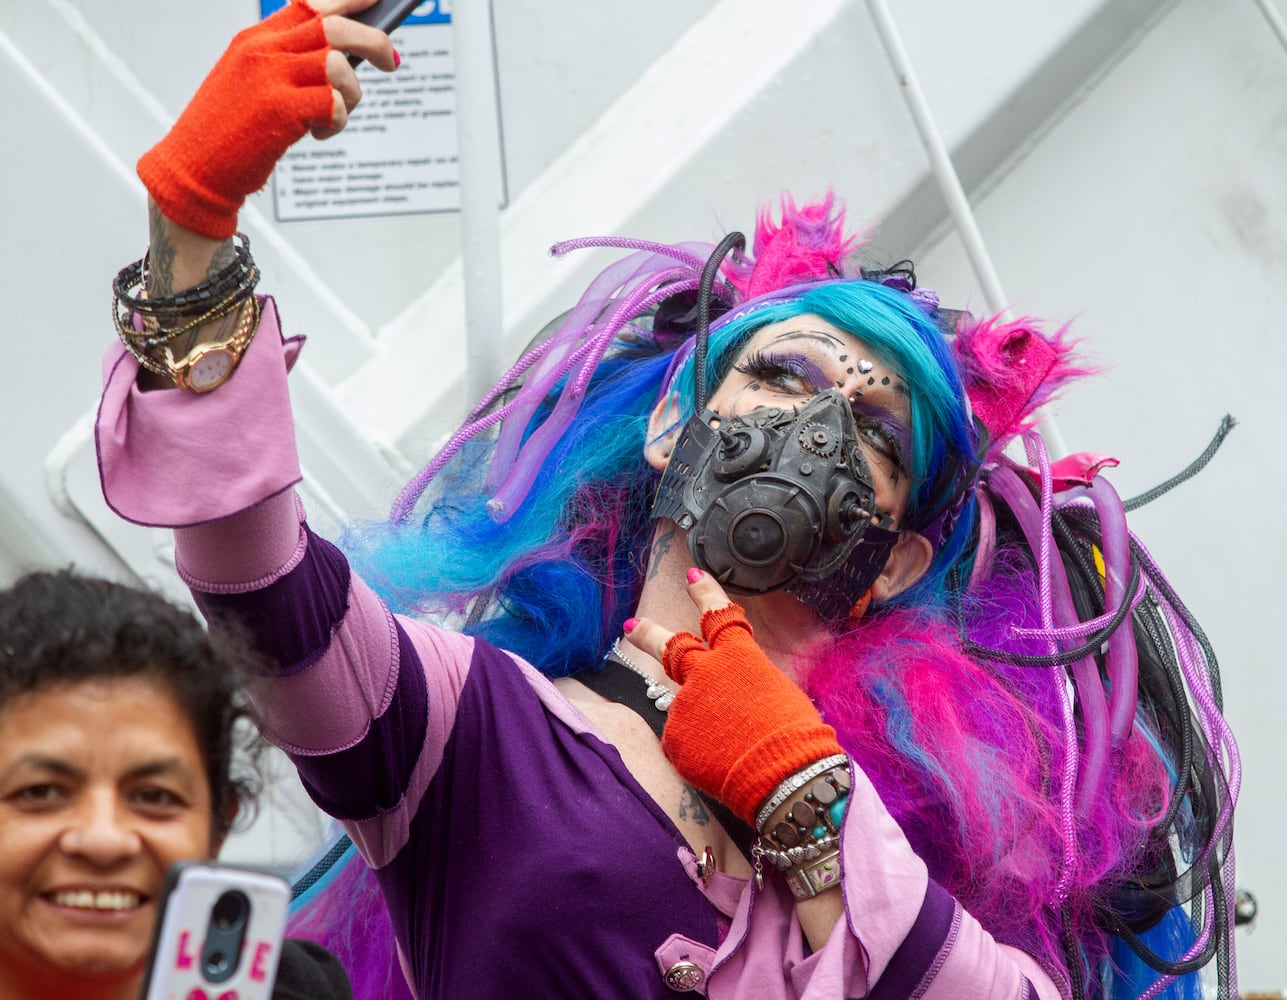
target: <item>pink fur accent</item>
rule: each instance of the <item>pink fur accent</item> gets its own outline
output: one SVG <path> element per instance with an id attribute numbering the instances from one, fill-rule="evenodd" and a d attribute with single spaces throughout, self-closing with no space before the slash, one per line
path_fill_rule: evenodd
<path id="1" fill-rule="evenodd" d="M 803 684 L 858 766 L 862 768 L 934 876 L 997 938 L 1042 953 L 1057 966 L 1061 959 L 1051 907 L 1061 875 L 1061 840 L 1057 793 L 1063 750 L 1051 673 L 1024 668 L 1009 669 L 974 660 L 961 649 L 954 624 L 927 611 L 885 610 L 832 641 L 808 650 L 797 665 Z M 1077 863 L 1068 900 L 1080 935 L 1093 934 L 1093 907 L 1103 886 L 1119 882 L 1137 862 L 1142 831 L 1166 808 L 1169 784 L 1166 774 L 1145 740 L 1135 735 L 1113 759 L 1111 789 L 1079 826 Z M 983 619 L 1023 619 L 1014 582 L 1024 573 L 1005 551 L 999 553 L 999 587 L 983 584 L 975 611 Z"/>
<path id="2" fill-rule="evenodd" d="M 958 331 L 955 346 L 974 413 L 988 429 L 993 438 L 989 457 L 998 453 L 1005 442 L 1035 423 L 1035 410 L 1052 399 L 1070 380 L 1095 371 L 1075 363 L 1073 355 L 1075 344 L 1067 338 L 1067 328 L 1061 328 L 1052 338 L 1043 333 L 1034 319 L 1026 317 L 1007 322 L 995 316 L 966 324 Z"/>
<path id="3" fill-rule="evenodd" d="M 755 257 L 726 267 L 726 275 L 743 298 L 753 298 L 797 283 L 838 277 L 845 274 L 845 259 L 859 240 L 858 236 L 844 237 L 845 210 L 829 191 L 823 200 L 798 207 L 788 193 L 781 194 L 781 224 L 774 223 L 771 206 L 764 206 L 759 210 L 753 246 Z"/>

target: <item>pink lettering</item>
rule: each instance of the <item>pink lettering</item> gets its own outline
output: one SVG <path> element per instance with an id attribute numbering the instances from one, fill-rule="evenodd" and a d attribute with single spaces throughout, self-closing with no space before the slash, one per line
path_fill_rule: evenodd
<path id="1" fill-rule="evenodd" d="M 192 967 L 193 961 L 189 946 L 190 931 L 183 931 L 179 936 L 176 958 L 176 968 L 179 970 L 186 970 Z"/>
<path id="2" fill-rule="evenodd" d="M 266 961 L 272 949 L 272 942 L 262 941 L 255 946 L 255 952 L 248 975 L 252 981 L 263 982 L 267 976 Z"/>

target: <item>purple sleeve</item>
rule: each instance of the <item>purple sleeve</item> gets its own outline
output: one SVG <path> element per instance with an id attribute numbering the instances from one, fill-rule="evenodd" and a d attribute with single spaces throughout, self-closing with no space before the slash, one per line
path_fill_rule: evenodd
<path id="1" fill-rule="evenodd" d="M 363 726 L 362 736 L 323 753 L 296 752 L 293 756 L 305 785 L 321 809 L 342 820 L 361 820 L 398 806 L 426 736 L 427 690 L 424 670 L 405 630 L 391 615 L 366 641 L 392 668 L 388 675 L 379 679 L 380 692 L 346 690 L 342 678 L 327 675 L 347 673 L 347 664 L 336 670 L 320 661 L 341 659 L 341 650 L 332 650 L 333 638 L 342 634 L 350 603 L 351 575 L 347 561 L 335 547 L 303 527 L 307 543 L 303 556 L 294 568 L 260 589 L 239 593 L 214 594 L 193 590 L 198 606 L 212 623 L 228 617 L 246 627 L 280 679 L 296 677 L 317 668 L 311 707 L 319 722 L 344 715 L 361 717 L 347 722 Z M 271 685 L 259 698 L 268 726 L 286 707 L 270 694 Z M 331 695 L 340 695 L 361 713 L 329 705 Z M 315 693 L 324 695 L 319 705 Z"/>
<path id="2" fill-rule="evenodd" d="M 137 385 L 138 365 L 117 343 L 104 356 L 104 390 L 94 431 L 101 481 L 108 505 L 132 522 L 176 528 L 177 567 L 208 617 L 235 616 L 249 630 L 276 674 L 253 691 L 265 734 L 293 757 L 311 793 L 322 807 L 350 823 L 373 864 L 392 855 L 454 722 L 455 705 L 473 652 L 470 639 L 395 618 L 351 570 L 337 549 L 308 532 L 291 486 L 300 479 L 286 376 L 301 343 L 282 339 L 274 301 L 264 298 L 261 323 L 233 378 L 216 392 L 200 395 L 171 390 L 142 392 Z"/>

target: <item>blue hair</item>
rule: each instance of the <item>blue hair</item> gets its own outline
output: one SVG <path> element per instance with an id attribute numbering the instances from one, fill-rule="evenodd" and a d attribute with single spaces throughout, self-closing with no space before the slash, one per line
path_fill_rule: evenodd
<path id="1" fill-rule="evenodd" d="M 551 677 L 565 676 L 597 661 L 637 602 L 647 564 L 652 531 L 648 516 L 659 475 L 642 459 L 649 417 L 676 354 L 630 328 L 595 371 L 579 412 L 544 462 L 526 499 L 508 520 L 499 524 L 487 514 L 483 481 L 491 452 L 491 441 L 471 441 L 440 473 L 426 497 L 427 512 L 419 526 L 360 525 L 349 528 L 343 543 L 359 571 L 395 611 L 436 617 L 520 655 Z M 763 325 L 811 312 L 860 338 L 901 373 L 909 386 L 913 447 L 909 460 L 916 485 L 907 522 L 918 528 L 943 512 L 959 485 L 959 471 L 972 461 L 975 440 L 961 379 L 941 328 L 904 293 L 870 281 L 848 280 L 803 286 L 761 307 L 741 311 L 712 330 L 708 366 L 710 385 L 725 377 L 739 348 Z M 938 550 L 926 578 L 895 600 L 910 604 L 942 600 L 947 579 L 969 546 L 975 508 L 970 497 Z M 686 420 L 693 410 L 693 362 L 690 354 L 679 367 L 670 387 Z M 530 436 L 549 414 L 561 384 L 530 420 L 524 436 Z"/>
<path id="2" fill-rule="evenodd" d="M 573 673 L 597 661 L 636 603 L 643 580 L 651 534 L 648 512 L 659 476 L 642 458 L 649 415 L 669 362 L 669 353 L 634 343 L 622 345 L 599 365 L 577 417 L 555 445 L 522 505 L 503 524 L 494 521 L 485 508 L 490 495 L 483 482 L 491 452 L 491 441 L 473 441 L 445 467 L 426 496 L 427 511 L 420 525 L 365 524 L 349 527 L 343 542 L 358 570 L 395 611 L 441 618 L 469 633 L 520 655 L 551 677 Z M 557 390 L 529 423 L 528 436 L 548 415 Z"/>

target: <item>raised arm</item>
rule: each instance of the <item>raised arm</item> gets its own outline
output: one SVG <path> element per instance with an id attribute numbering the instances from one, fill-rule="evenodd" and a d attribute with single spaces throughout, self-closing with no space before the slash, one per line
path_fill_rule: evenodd
<path id="1" fill-rule="evenodd" d="M 307 133 L 325 139 L 342 131 L 362 92 L 346 54 L 358 54 L 382 70 L 392 71 L 400 61 L 387 35 L 346 17 L 371 5 L 372 0 L 322 0 L 312 5 L 294 1 L 271 17 L 237 35 L 168 134 L 139 160 L 139 174 L 149 192 L 149 253 L 140 280 L 160 329 L 150 330 L 155 343 L 138 340 L 143 384 L 150 389 L 171 386 L 185 375 L 183 363 L 200 344 L 229 339 L 242 317 L 236 309 L 200 322 L 204 315 L 219 312 L 217 299 L 203 312 L 173 306 L 175 295 L 229 273 L 239 265 L 234 240 L 238 212 L 246 197 L 264 186 L 284 152 Z"/>

